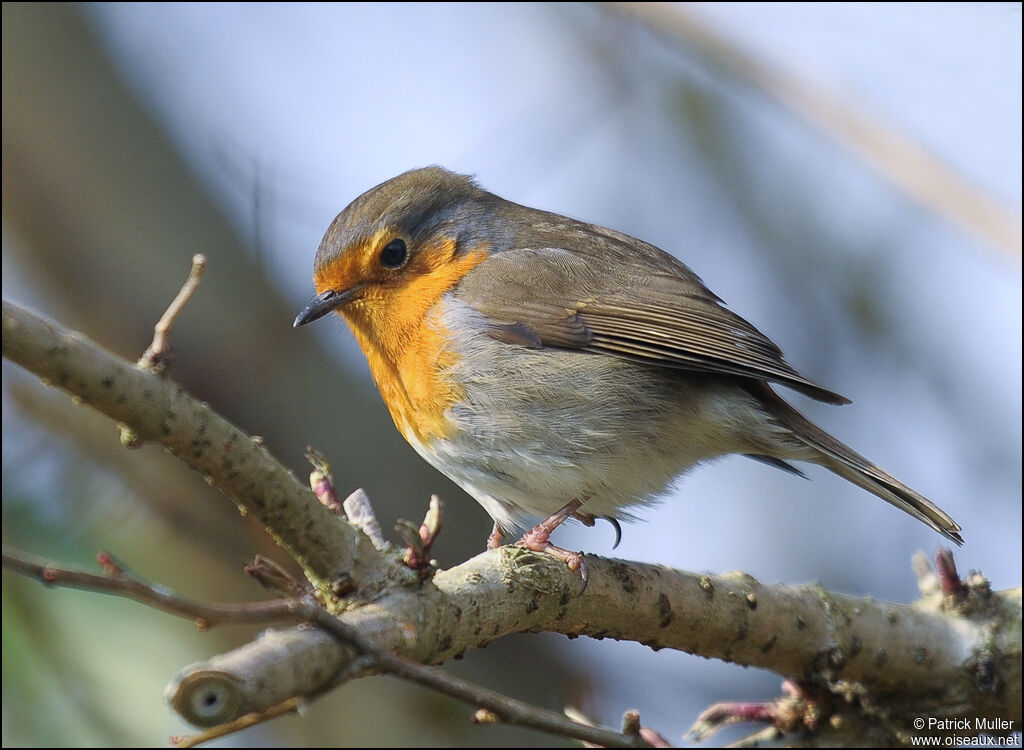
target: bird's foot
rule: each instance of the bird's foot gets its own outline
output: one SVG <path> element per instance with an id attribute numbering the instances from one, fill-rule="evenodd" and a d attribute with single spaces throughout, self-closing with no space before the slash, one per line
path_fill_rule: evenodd
<path id="1" fill-rule="evenodd" d="M 550 534 L 568 518 L 574 515 L 583 502 L 575 499 L 524 534 L 517 544 L 533 551 L 548 554 L 564 562 L 570 570 L 580 571 L 585 583 L 587 579 L 587 574 L 582 552 L 569 551 L 550 543 Z"/>
<path id="2" fill-rule="evenodd" d="M 496 549 L 501 546 L 503 538 L 503 531 L 496 521 L 493 525 L 492 530 L 487 539 L 486 548 L 490 550 Z"/>

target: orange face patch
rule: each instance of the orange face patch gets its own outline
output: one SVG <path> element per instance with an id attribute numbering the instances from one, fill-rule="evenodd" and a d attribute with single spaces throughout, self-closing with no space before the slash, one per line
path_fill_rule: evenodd
<path id="1" fill-rule="evenodd" d="M 348 323 L 368 360 L 372 374 L 398 428 L 407 439 L 427 443 L 448 433 L 448 424 L 444 414 L 449 406 L 464 395 L 462 389 L 444 376 L 457 357 L 448 346 L 449 333 L 440 320 L 440 299 L 489 254 L 484 248 L 457 255 L 455 240 L 444 238 L 427 245 L 414 248 L 407 263 L 397 270 L 380 267 L 378 256 L 380 248 L 394 237 L 384 231 L 367 242 L 350 248 L 315 273 L 315 281 L 318 293 L 330 289 L 341 291 L 362 285 L 361 292 L 338 310 Z"/>

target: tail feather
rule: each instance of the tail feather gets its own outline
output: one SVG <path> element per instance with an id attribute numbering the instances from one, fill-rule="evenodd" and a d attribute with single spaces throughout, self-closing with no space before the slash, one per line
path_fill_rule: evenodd
<path id="1" fill-rule="evenodd" d="M 814 460 L 840 476 L 868 491 L 924 523 L 957 545 L 963 545 L 964 541 L 960 534 L 961 528 L 950 516 L 934 503 L 887 473 L 806 419 L 766 386 L 765 390 L 771 395 L 764 398 L 764 403 L 779 422 L 791 431 L 792 435 L 818 454 Z"/>
<path id="2" fill-rule="evenodd" d="M 923 496 L 874 465 L 867 463 L 858 454 L 848 450 L 842 454 L 835 454 L 816 445 L 827 456 L 823 464 L 830 470 L 879 497 L 926 524 L 960 547 L 965 542 L 960 534 L 961 527 L 943 510 Z"/>

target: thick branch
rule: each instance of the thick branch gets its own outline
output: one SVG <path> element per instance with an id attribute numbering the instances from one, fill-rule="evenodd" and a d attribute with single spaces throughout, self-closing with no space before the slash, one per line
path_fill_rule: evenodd
<path id="1" fill-rule="evenodd" d="M 259 445 L 172 383 L 115 357 L 84 338 L 4 301 L 3 354 L 114 419 L 125 422 L 139 439 L 162 443 L 232 497 L 244 512 L 256 516 L 305 569 L 329 602 L 346 580 L 362 593 L 362 606 L 347 608 L 337 623 L 315 620 L 321 627 L 355 632 L 373 651 L 416 662 L 439 663 L 512 632 L 544 631 L 635 640 L 655 648 L 672 648 L 772 670 L 799 683 L 830 689 L 853 684 L 877 698 L 899 695 L 906 705 L 928 705 L 944 715 L 990 715 L 1021 721 L 1021 591 L 993 594 L 980 584 L 973 611 L 932 596 L 915 606 L 895 605 L 830 593 L 818 587 L 763 586 L 746 574 L 702 575 L 588 556 L 589 584 L 584 591 L 579 576 L 551 557 L 511 547 L 490 551 L 413 587 L 420 578 L 374 547 L 370 540 L 323 506 Z M 251 685 L 271 686 L 280 699 L 329 687 L 337 670 L 345 670 L 358 654 L 317 628 L 284 631 L 289 646 L 269 658 L 260 641 L 184 671 L 172 687 L 172 702 L 213 707 L 207 723 L 223 722 L 252 711 L 266 710 L 267 692 L 231 693 L 247 674 Z M 210 698 L 202 679 L 214 672 L 227 692 Z"/>
<path id="2" fill-rule="evenodd" d="M 575 721 L 563 715 L 533 706 L 434 668 L 381 651 L 353 627 L 334 617 L 308 596 L 246 604 L 208 604 L 185 599 L 163 587 L 145 583 L 123 569 L 105 552 L 97 557 L 107 573 L 102 575 L 48 563 L 5 548 L 2 555 L 3 568 L 39 579 L 44 584 L 82 589 L 124 596 L 173 614 L 190 617 L 203 627 L 222 624 L 266 624 L 291 621 L 318 625 L 318 630 L 265 631 L 247 650 L 216 657 L 202 670 L 187 670 L 166 691 L 173 706 L 192 723 L 217 728 L 198 739 L 210 739 L 294 709 L 297 705 L 295 698 L 331 688 L 342 680 L 379 670 L 485 709 L 491 719 L 521 725 L 607 747 L 648 747 L 640 731 L 618 732 Z M 312 659 L 293 659 L 294 649 L 307 649 L 312 642 L 306 635 L 315 632 L 318 651 Z M 231 715 L 227 728 L 220 716 Z"/>
<path id="3" fill-rule="evenodd" d="M 579 578 L 557 561 L 519 549 L 507 547 L 482 554 L 450 570 L 439 572 L 422 591 L 400 591 L 340 616 L 377 647 L 415 661 L 440 662 L 512 632 L 548 631 L 640 641 L 654 648 L 671 648 L 772 670 L 795 681 L 814 684 L 858 683 L 877 695 L 896 695 L 961 712 L 996 715 L 1020 721 L 1020 589 L 992 595 L 991 612 L 975 619 L 930 607 L 889 604 L 827 592 L 817 586 L 764 586 L 745 574 L 699 575 L 659 567 L 586 556 L 590 582 L 581 596 Z M 310 654 L 321 650 L 325 636 L 312 630 L 298 640 L 308 639 Z M 247 664 L 250 645 L 233 652 L 239 664 Z M 990 670 L 998 670 L 1000 688 L 994 690 Z M 189 670 L 202 673 L 208 666 L 199 664 Z M 302 660 L 303 649 L 296 646 L 295 659 Z"/>
<path id="4" fill-rule="evenodd" d="M 364 535 L 316 501 L 312 494 L 258 442 L 189 394 L 177 384 L 115 356 L 87 338 L 4 300 L 3 305 L 3 355 L 72 395 L 76 402 L 86 404 L 127 426 L 133 443 L 152 442 L 161 444 L 233 499 L 243 514 L 260 521 L 282 547 L 299 562 L 315 585 L 327 586 L 340 581 L 359 582 L 361 597 L 370 597 L 396 576 L 409 581 L 414 577 L 376 549 Z"/>

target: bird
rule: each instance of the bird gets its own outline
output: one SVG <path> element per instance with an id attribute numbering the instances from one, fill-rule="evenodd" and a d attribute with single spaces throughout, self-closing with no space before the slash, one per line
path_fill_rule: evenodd
<path id="1" fill-rule="evenodd" d="M 805 377 L 788 364 L 776 344 L 729 308 L 680 260 L 649 243 L 614 230 L 511 202 L 481 188 L 473 178 L 431 165 L 408 171 L 367 190 L 340 212 L 327 229 L 314 258 L 315 299 L 294 319 L 296 328 L 334 311 L 346 321 L 360 346 L 396 426 L 415 451 L 479 502 L 494 521 L 486 546 L 493 549 L 515 532 L 526 531 L 517 544 L 558 557 L 574 570 L 582 566 L 582 555 L 552 544 L 550 533 L 570 517 L 592 526 L 597 518 L 630 520 L 639 508 L 657 501 L 689 468 L 727 454 L 742 454 L 802 476 L 791 460 L 818 464 L 916 518 L 959 546 L 961 528 L 945 511 L 806 419 L 774 390 L 778 385 L 831 405 L 851 402 Z"/>

